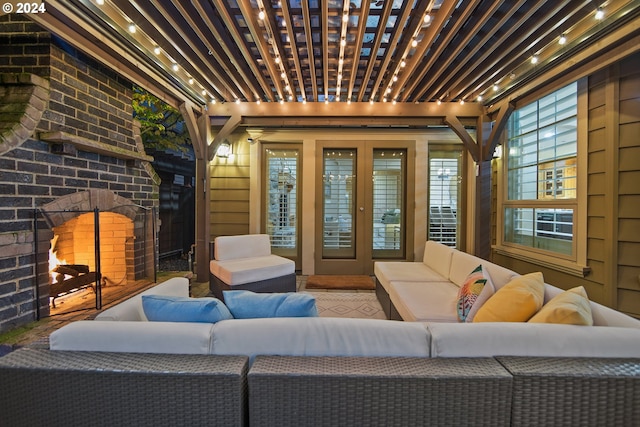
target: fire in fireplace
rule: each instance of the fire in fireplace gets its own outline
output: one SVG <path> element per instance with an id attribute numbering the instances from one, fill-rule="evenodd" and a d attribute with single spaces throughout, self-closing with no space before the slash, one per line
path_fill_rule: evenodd
<path id="1" fill-rule="evenodd" d="M 99 240 L 100 246 L 99 255 L 100 259 L 96 261 L 95 216 L 93 212 L 81 214 L 53 228 L 54 235 L 49 253 L 49 269 L 51 278 L 50 295 L 52 307 L 56 308 L 55 301 L 58 297 L 91 287 L 95 291 L 99 267 L 102 287 L 107 286 L 126 285 L 128 277 L 133 279 L 133 243 L 135 239 L 133 221 L 124 215 L 111 212 L 99 212 Z"/>

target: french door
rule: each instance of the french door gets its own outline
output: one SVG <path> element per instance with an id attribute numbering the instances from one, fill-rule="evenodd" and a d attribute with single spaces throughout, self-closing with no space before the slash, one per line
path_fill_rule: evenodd
<path id="1" fill-rule="evenodd" d="M 301 219 L 300 212 L 300 197 L 299 193 L 301 176 L 300 171 L 300 156 L 301 146 L 288 144 L 263 144 L 263 167 L 264 175 L 263 202 L 262 220 L 265 232 L 270 236 L 272 253 L 291 259 L 296 263 L 296 270 L 300 270 L 301 266 L 300 223 Z"/>
<path id="2" fill-rule="evenodd" d="M 409 142 L 385 141 L 319 141 L 317 145 L 316 210 L 315 274 L 373 274 L 373 261 L 380 259 L 405 259 L 411 233 L 407 233 L 407 225 L 413 222 L 413 214 L 406 210 L 408 195 L 413 193 L 412 188 L 408 188 L 411 163 L 408 158 L 413 156 L 413 144 Z"/>

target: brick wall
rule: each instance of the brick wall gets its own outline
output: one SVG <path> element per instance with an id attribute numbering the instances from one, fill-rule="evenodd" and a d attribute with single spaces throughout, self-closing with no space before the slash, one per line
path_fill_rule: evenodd
<path id="1" fill-rule="evenodd" d="M 36 280 L 36 256 L 34 252 L 34 214 L 35 210 L 69 194 L 99 189 L 108 190 L 138 205 L 151 208 L 158 206 L 158 181 L 147 161 L 106 154 L 104 150 L 93 150 L 84 146 L 76 148 L 66 144 L 59 145 L 39 139 L 42 133 L 56 132 L 113 147 L 115 151 L 142 152 L 142 148 L 133 131 L 131 96 L 131 83 L 73 48 L 56 37 L 42 30 L 26 18 L 15 15 L 5 15 L 0 18 L 0 73 L 33 73 L 50 81 L 50 91 L 48 105 L 32 137 L 17 147 L 0 155 L 0 333 L 36 319 L 35 286 L 39 285 L 41 290 L 40 313 L 48 316 L 48 298 L 46 286 Z"/>

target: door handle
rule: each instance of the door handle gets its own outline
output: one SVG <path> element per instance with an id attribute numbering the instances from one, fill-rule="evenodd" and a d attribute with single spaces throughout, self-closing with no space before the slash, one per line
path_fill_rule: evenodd
<path id="1" fill-rule="evenodd" d="M 360 207 L 359 210 L 362 212 L 364 212 L 364 207 Z"/>

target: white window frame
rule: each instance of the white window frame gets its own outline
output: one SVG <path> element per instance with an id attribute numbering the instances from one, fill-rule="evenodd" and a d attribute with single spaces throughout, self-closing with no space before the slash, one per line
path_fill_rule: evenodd
<path id="1" fill-rule="evenodd" d="M 496 244 L 493 249 L 499 254 L 577 276 L 584 277 L 589 271 L 586 260 L 587 233 L 586 235 L 587 217 L 588 139 L 588 111 L 587 80 L 584 78 L 577 81 L 577 153 L 576 157 L 577 177 L 576 199 L 565 202 L 563 200 L 550 204 L 549 208 L 560 208 L 569 207 L 574 209 L 573 230 L 573 243 L 574 247 L 572 256 L 566 256 L 534 248 L 505 241 L 503 226 L 505 219 L 504 211 L 506 207 L 531 207 L 540 208 L 545 202 L 536 201 L 535 205 L 531 204 L 526 201 L 507 201 L 508 166 L 503 159 L 498 159 L 497 164 L 498 173 L 496 225 Z M 502 138 L 504 146 L 508 137 L 508 132 L 505 128 Z M 538 99 L 560 89 L 556 88 L 538 97 Z"/>

